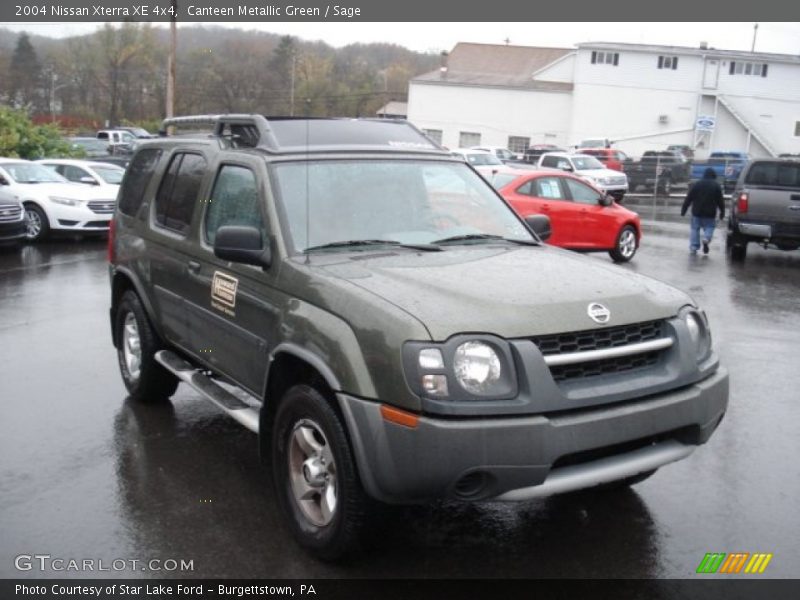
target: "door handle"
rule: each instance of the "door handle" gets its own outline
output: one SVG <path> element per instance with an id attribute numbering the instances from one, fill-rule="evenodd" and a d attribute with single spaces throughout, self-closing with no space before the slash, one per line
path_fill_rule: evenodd
<path id="1" fill-rule="evenodd" d="M 195 261 L 189 261 L 187 264 L 187 270 L 193 273 L 197 273 L 200 271 L 201 265 L 199 262 Z"/>
<path id="2" fill-rule="evenodd" d="M 548 204 L 543 204 L 541 208 L 543 209 L 541 210 L 550 210 L 550 205 Z"/>

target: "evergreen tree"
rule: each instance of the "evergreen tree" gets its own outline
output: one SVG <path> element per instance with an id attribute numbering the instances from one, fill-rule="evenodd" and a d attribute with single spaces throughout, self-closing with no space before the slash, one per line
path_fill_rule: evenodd
<path id="1" fill-rule="evenodd" d="M 43 88 L 43 77 L 42 68 L 34 48 L 27 34 L 23 32 L 19 37 L 9 67 L 9 80 L 8 85 L 9 101 L 13 106 L 30 110 L 41 110 L 46 108 L 46 94 Z"/>

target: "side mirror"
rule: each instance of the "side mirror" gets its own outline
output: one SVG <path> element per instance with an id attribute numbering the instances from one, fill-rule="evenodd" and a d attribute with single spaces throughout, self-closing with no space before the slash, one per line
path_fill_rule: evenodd
<path id="1" fill-rule="evenodd" d="M 563 171 L 569 172 L 573 172 L 574 171 L 573 167 L 569 164 L 566 164 L 562 167 L 561 167 Z"/>
<path id="2" fill-rule="evenodd" d="M 604 194 L 606 195 L 599 197 L 598 202 L 600 205 L 605 207 L 613 205 L 614 201 L 614 198 L 609 194 Z"/>
<path id="3" fill-rule="evenodd" d="M 526 223 L 543 242 L 549 239 L 552 233 L 551 222 L 548 216 L 540 214 L 534 214 L 523 218 Z"/>
<path id="4" fill-rule="evenodd" d="M 88 176 L 81 176 L 79 180 L 80 183 L 88 184 L 93 185 L 99 185 L 92 177 Z"/>
<path id="5" fill-rule="evenodd" d="M 6 186 L 10 184 L 9 183 L 5 177 L 1 175 L 0 176 L 0 185 Z"/>
<path id="6" fill-rule="evenodd" d="M 249 226 L 237 226 L 230 225 L 220 227 L 216 232 L 214 244 L 214 255 L 221 259 L 244 264 L 249 264 L 266 268 L 271 265 L 271 252 L 269 246 L 264 247 L 261 234 L 257 228 Z"/>

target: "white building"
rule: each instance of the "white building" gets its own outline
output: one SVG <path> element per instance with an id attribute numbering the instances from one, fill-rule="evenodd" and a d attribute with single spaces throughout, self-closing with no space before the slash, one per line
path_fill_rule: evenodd
<path id="1" fill-rule="evenodd" d="M 671 144 L 691 144 L 700 158 L 712 150 L 749 150 L 755 157 L 800 152 L 800 56 L 695 48 L 600 42 L 579 44 L 576 49 L 563 49 L 458 43 L 440 70 L 414 78 L 409 86 L 408 119 L 447 146 L 500 145 L 519 152 L 529 145 L 547 143 L 569 148 L 585 138 L 609 138 L 619 148 L 633 155 L 652 149 L 662 149 Z M 697 130 L 695 123 L 703 116 L 714 117 L 714 131 Z"/>

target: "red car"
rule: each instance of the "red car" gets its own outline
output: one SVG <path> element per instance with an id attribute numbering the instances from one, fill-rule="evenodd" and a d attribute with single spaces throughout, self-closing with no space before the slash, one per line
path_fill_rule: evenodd
<path id="1" fill-rule="evenodd" d="M 577 150 L 578 153 L 593 156 L 603 163 L 607 168 L 623 172 L 624 170 L 623 164 L 630 159 L 629 157 L 621 151 L 611 148 L 582 148 Z"/>
<path id="2" fill-rule="evenodd" d="M 509 169 L 496 174 L 490 182 L 509 203 L 523 218 L 532 214 L 544 214 L 550 217 L 553 233 L 547 242 L 557 246 L 579 251 L 607 251 L 615 262 L 627 262 L 635 255 L 641 238 L 641 228 L 638 214 L 621 206 L 582 178 L 565 172 L 552 170 L 525 171 Z"/>

